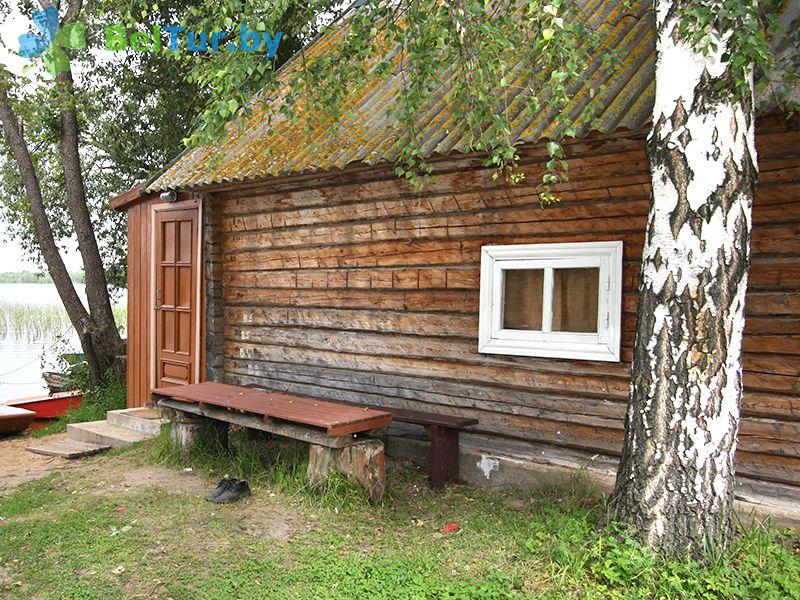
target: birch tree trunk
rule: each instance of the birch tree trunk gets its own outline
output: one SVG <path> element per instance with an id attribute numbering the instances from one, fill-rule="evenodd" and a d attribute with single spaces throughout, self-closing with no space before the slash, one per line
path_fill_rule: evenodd
<path id="1" fill-rule="evenodd" d="M 653 187 L 640 280 L 640 294 L 631 391 L 622 456 L 610 507 L 614 519 L 630 525 L 649 547 L 664 554 L 702 556 L 724 548 L 731 534 L 735 453 L 742 387 L 741 352 L 745 295 L 750 254 L 751 211 L 757 174 L 752 92 L 743 100 L 719 91 L 732 88 L 726 62 L 727 32 L 720 32 L 717 49 L 706 56 L 678 37 L 677 28 L 685 0 L 655 0 L 657 36 L 656 93 L 652 128 L 647 147 Z"/>

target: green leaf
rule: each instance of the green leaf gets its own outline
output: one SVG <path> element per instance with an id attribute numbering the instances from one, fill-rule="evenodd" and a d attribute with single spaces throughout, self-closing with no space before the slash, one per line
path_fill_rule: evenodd
<path id="1" fill-rule="evenodd" d="M 69 59 L 65 52 L 61 48 L 51 45 L 42 55 L 45 66 L 47 70 L 51 75 L 55 76 L 62 72 L 69 70 Z"/>
<path id="2" fill-rule="evenodd" d="M 74 23 L 67 25 L 59 30 L 53 38 L 53 44 L 61 47 L 75 49 L 85 48 L 86 44 L 85 37 L 85 27 L 83 23 Z"/>
<path id="3" fill-rule="evenodd" d="M 553 28 L 548 28 L 543 30 L 542 34 L 545 41 L 550 41 L 553 37 L 555 32 Z"/>
<path id="4" fill-rule="evenodd" d="M 559 157 L 563 156 L 563 152 L 562 147 L 559 143 L 553 141 L 549 141 L 546 146 L 548 153 L 551 157 Z"/>

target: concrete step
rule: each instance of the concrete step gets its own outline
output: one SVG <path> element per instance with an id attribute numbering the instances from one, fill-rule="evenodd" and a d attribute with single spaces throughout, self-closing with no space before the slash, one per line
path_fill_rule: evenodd
<path id="1" fill-rule="evenodd" d="M 111 425 L 106 421 L 100 421 L 72 424 L 68 424 L 67 429 L 68 438 L 72 440 L 101 445 L 106 445 L 116 449 L 123 448 L 133 443 L 152 438 L 154 436 L 124 428 Z"/>
<path id="2" fill-rule="evenodd" d="M 149 408 L 134 408 L 111 411 L 107 411 L 107 421 L 109 425 L 143 433 L 149 436 L 157 437 L 167 420 L 161 418 L 158 412 Z"/>

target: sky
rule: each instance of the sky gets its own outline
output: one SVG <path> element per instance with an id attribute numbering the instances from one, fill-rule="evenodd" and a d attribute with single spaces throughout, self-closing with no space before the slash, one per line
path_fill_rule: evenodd
<path id="1" fill-rule="evenodd" d="M 27 61 L 16 54 L 15 50 L 18 49 L 18 36 L 30 29 L 31 23 L 30 19 L 17 11 L 16 6 L 14 6 L 10 15 L 4 19 L 0 27 L 0 63 L 13 73 L 20 74 L 23 67 Z M 36 266 L 26 255 L 17 241 L 12 238 L 8 232 L 6 223 L 0 217 L 0 272 L 31 270 L 35 270 Z M 81 260 L 76 248 L 76 244 L 70 244 L 72 249 L 61 254 L 69 271 L 75 271 L 81 269 Z"/>

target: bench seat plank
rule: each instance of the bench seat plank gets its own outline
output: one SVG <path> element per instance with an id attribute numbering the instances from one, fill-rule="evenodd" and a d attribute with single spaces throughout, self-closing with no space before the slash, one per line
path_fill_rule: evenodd
<path id="1" fill-rule="evenodd" d="M 473 425 L 478 424 L 478 419 L 465 417 L 459 417 L 447 415 L 402 409 L 386 408 L 385 410 L 391 414 L 394 420 L 420 425 L 428 426 L 429 425 L 447 428 L 460 429 Z"/>
<path id="2" fill-rule="evenodd" d="M 211 382 L 180 386 L 156 388 L 151 391 L 154 396 L 168 397 L 188 402 L 257 414 L 266 419 L 277 419 L 325 429 L 329 436 L 340 436 L 364 432 L 389 425 L 392 418 L 389 412 L 369 408 L 330 402 L 314 398 Z"/>

